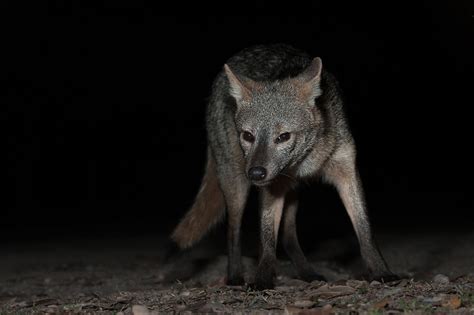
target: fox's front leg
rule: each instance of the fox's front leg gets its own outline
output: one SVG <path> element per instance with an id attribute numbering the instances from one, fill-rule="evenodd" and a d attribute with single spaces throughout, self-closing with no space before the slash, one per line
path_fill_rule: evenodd
<path id="1" fill-rule="evenodd" d="M 284 204 L 284 193 L 272 191 L 270 188 L 265 188 L 260 190 L 261 198 L 261 210 L 260 208 L 261 221 L 260 234 L 262 249 L 258 266 L 255 279 L 255 289 L 265 289 L 274 288 L 273 279 L 275 274 L 276 254 L 276 248 L 279 228 Z"/>
<path id="2" fill-rule="evenodd" d="M 221 186 L 225 199 L 227 211 L 227 235 L 228 255 L 227 278 L 227 285 L 244 285 L 244 279 L 242 274 L 241 255 L 241 239 L 240 234 L 242 217 L 249 191 L 249 185 L 244 178 L 235 178 L 234 181 L 221 180 Z"/>
<path id="3" fill-rule="evenodd" d="M 336 187 L 353 225 L 358 238 L 362 257 L 368 269 L 371 278 L 386 281 L 398 279 L 389 269 L 378 248 L 374 239 L 365 204 L 364 195 L 359 175 L 355 163 L 355 149 L 351 147 L 340 150 L 335 154 L 334 158 L 329 162 L 324 174 L 326 178 L 333 183 Z"/>

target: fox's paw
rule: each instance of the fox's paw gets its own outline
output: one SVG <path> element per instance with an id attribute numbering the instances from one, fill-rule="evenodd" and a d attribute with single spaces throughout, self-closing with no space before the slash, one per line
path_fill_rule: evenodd
<path id="1" fill-rule="evenodd" d="M 241 276 L 237 276 L 239 277 L 235 277 L 229 278 L 227 279 L 226 284 L 230 286 L 241 286 L 245 284 L 244 278 Z"/>
<path id="2" fill-rule="evenodd" d="M 251 284 L 250 287 L 251 288 L 255 290 L 259 290 L 272 289 L 274 288 L 274 277 L 275 275 L 274 262 L 269 262 L 264 260 L 259 263 L 255 277 L 255 283 Z"/>
<path id="3" fill-rule="evenodd" d="M 272 272 L 266 272 L 264 273 L 257 274 L 257 275 L 255 279 L 255 283 L 251 284 L 250 283 L 250 288 L 254 290 L 259 290 L 274 289 L 273 274 Z"/>
<path id="4" fill-rule="evenodd" d="M 310 272 L 306 273 L 300 274 L 299 278 L 304 281 L 306 282 L 319 281 L 327 281 L 325 277 L 315 272 Z"/>
<path id="5" fill-rule="evenodd" d="M 257 280 L 255 283 L 249 284 L 249 288 L 256 291 L 260 291 L 274 288 L 274 284 L 273 281 L 269 281 Z"/>
<path id="6" fill-rule="evenodd" d="M 387 283 L 400 280 L 402 279 L 397 275 L 393 273 L 389 272 L 385 272 L 387 273 L 377 274 L 372 275 L 368 278 L 372 281 L 378 281 L 383 283 Z"/>

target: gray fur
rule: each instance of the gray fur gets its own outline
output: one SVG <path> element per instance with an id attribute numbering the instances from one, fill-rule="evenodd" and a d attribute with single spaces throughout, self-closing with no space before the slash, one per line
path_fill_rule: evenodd
<path id="1" fill-rule="evenodd" d="M 296 237 L 295 219 L 297 203 L 294 192 L 299 181 L 321 176 L 337 187 L 352 221 L 361 245 L 361 253 L 373 277 L 389 279 L 392 275 L 373 240 L 365 206 L 362 190 L 355 163 L 355 146 L 344 115 L 340 89 L 334 76 L 322 68 L 320 59 L 311 57 L 305 53 L 286 45 L 253 46 L 240 52 L 228 60 L 214 82 L 206 116 L 209 148 L 216 164 L 217 177 L 227 206 L 229 230 L 228 234 L 229 254 L 228 282 L 235 284 L 242 283 L 240 260 L 240 223 L 250 184 L 259 186 L 261 197 L 261 230 L 262 252 L 255 285 L 261 288 L 272 287 L 273 281 L 276 243 L 282 211 L 289 211 L 283 214 L 284 245 L 301 276 L 305 278 L 320 278 L 312 269 L 303 254 Z M 250 182 L 246 175 L 250 167 L 264 166 L 269 174 L 264 182 Z M 275 143 L 278 136 L 288 131 L 291 135 L 289 140 L 282 143 Z M 245 130 L 256 137 L 253 143 L 244 140 L 241 135 Z"/>

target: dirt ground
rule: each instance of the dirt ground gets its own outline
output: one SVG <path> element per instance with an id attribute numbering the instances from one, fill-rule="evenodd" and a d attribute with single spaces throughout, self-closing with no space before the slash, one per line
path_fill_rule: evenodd
<path id="1" fill-rule="evenodd" d="M 73 313 L 118 313 L 129 314 L 184 313 L 324 314 L 441 313 L 474 314 L 474 232 L 412 233 L 379 235 L 380 246 L 393 271 L 403 276 L 403 280 L 390 283 L 366 282 L 363 278 L 363 267 L 353 242 L 347 239 L 337 239 L 321 242 L 317 250 L 308 255 L 315 267 L 328 281 L 307 283 L 296 279 L 291 263 L 281 256 L 275 290 L 253 291 L 246 286 L 225 287 L 226 256 L 210 242 L 205 242 L 193 250 L 163 262 L 165 240 L 158 238 L 115 239 L 28 243 L 16 243 L 3 246 L 0 255 L 0 314 Z M 251 283 L 257 260 L 253 257 L 244 257 L 245 279 Z"/>

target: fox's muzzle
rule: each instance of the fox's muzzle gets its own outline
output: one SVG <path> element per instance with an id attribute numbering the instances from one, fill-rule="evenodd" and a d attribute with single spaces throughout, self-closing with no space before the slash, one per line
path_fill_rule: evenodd
<path id="1" fill-rule="evenodd" d="M 279 174 L 284 165 L 286 165 L 286 160 L 287 156 L 278 151 L 275 143 L 273 143 L 271 133 L 264 132 L 260 132 L 259 136 L 253 144 L 251 149 L 246 157 L 247 159 L 247 167 L 246 171 L 247 177 L 255 186 L 265 186 L 274 180 Z"/>
<path id="2" fill-rule="evenodd" d="M 258 140 L 254 145 L 255 146 L 253 152 L 250 153 L 247 172 L 248 179 L 255 182 L 264 181 L 269 173 L 267 169 L 264 165 L 266 165 L 268 158 L 268 153 L 267 142 L 265 138 Z"/>
<path id="3" fill-rule="evenodd" d="M 260 181 L 265 179 L 267 174 L 267 170 L 263 167 L 261 166 L 257 166 L 255 167 L 251 167 L 248 172 L 248 176 L 250 180 L 255 181 Z"/>

